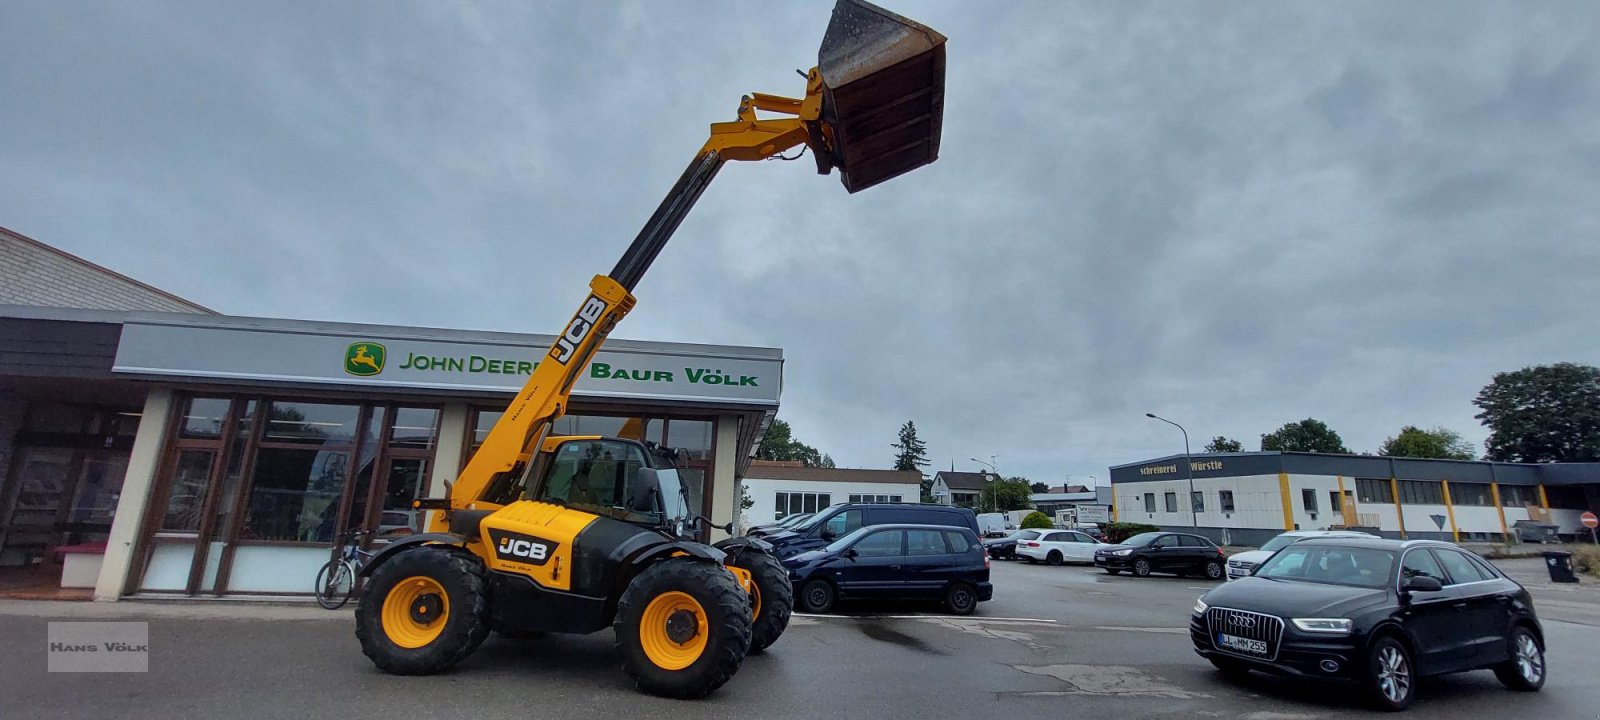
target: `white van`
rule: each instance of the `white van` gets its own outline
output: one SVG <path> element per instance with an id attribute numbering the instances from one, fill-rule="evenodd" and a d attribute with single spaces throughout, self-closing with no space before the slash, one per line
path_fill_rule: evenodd
<path id="1" fill-rule="evenodd" d="M 984 538 L 1004 537 L 1017 528 L 1005 513 L 994 513 L 981 513 L 976 515 L 980 535 Z"/>

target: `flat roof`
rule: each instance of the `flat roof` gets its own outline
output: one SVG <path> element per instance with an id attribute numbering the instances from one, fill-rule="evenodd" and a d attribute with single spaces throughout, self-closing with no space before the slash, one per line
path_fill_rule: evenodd
<path id="1" fill-rule="evenodd" d="M 1190 471 L 1196 479 L 1261 475 L 1294 474 L 1372 478 L 1483 483 L 1495 482 L 1508 485 L 1530 485 L 1543 484 L 1556 486 L 1600 483 L 1600 463 L 1524 463 L 1478 460 L 1431 459 L 1324 453 L 1260 451 L 1256 452 L 1177 454 L 1114 466 L 1110 470 L 1111 484 L 1187 479 Z M 1188 473 L 1183 467 L 1186 457 L 1191 461 Z"/>

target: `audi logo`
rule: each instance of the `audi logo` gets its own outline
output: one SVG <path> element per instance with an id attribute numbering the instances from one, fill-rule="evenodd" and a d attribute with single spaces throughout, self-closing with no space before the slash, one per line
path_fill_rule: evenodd
<path id="1" fill-rule="evenodd" d="M 1248 629 L 1255 627 L 1257 622 L 1255 618 L 1247 616 L 1232 616 L 1229 621 L 1232 626 Z"/>

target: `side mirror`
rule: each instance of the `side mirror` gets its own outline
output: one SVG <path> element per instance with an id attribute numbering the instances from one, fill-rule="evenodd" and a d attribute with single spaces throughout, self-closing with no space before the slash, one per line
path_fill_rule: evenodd
<path id="1" fill-rule="evenodd" d="M 1411 592 L 1440 592 L 1443 588 L 1442 583 L 1437 579 L 1432 577 L 1419 575 L 1412 578 L 1404 584 L 1404 590 Z"/>
<path id="2" fill-rule="evenodd" d="M 853 559 L 857 557 L 858 553 L 856 549 L 852 547 L 847 549 L 842 553 L 842 557 L 849 559 Z"/>
<path id="3" fill-rule="evenodd" d="M 821 529 L 819 535 L 821 539 L 830 541 L 836 539 L 837 535 L 832 529 L 824 525 Z"/>

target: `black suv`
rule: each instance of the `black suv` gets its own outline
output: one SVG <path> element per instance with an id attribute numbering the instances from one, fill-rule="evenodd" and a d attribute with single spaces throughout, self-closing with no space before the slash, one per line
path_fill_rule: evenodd
<path id="1" fill-rule="evenodd" d="M 1107 546 L 1096 551 L 1094 558 L 1095 565 L 1114 575 L 1126 570 L 1139 577 L 1147 577 L 1153 572 L 1173 573 L 1182 576 L 1194 574 L 1215 580 L 1224 579 L 1226 556 L 1211 540 L 1202 536 L 1183 533 L 1150 532 L 1133 536 L 1119 544 Z"/>
<path id="2" fill-rule="evenodd" d="M 1358 684 L 1381 709 L 1402 710 L 1411 704 L 1419 677 L 1480 669 L 1493 669 L 1500 681 L 1513 690 L 1534 691 L 1543 686 L 1546 674 L 1542 631 L 1528 592 L 1485 561 L 1450 544 L 1436 541 L 1404 541 L 1377 539 L 1323 538 L 1306 540 L 1284 547 L 1256 569 L 1255 573 L 1207 592 L 1197 600 L 1189 625 L 1194 648 L 1227 676 L 1239 676 L 1250 670 Z"/>
<path id="3" fill-rule="evenodd" d="M 887 524 L 905 524 L 938 525 L 967 528 L 979 535 L 976 517 L 971 509 L 933 504 L 909 503 L 843 503 L 828 507 L 795 527 L 766 535 L 760 538 L 773 546 L 772 552 L 781 559 L 822 547 L 862 527 Z"/>

